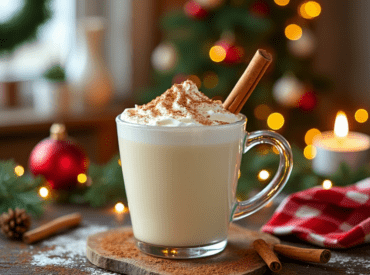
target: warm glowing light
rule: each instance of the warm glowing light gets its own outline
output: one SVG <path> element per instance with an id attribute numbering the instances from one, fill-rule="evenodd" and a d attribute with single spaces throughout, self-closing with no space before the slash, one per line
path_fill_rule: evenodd
<path id="1" fill-rule="evenodd" d="M 24 168 L 20 165 L 19 165 L 15 167 L 14 170 L 15 174 L 20 177 L 21 176 L 24 174 Z"/>
<path id="2" fill-rule="evenodd" d="M 239 168 L 238 174 L 238 178 L 239 180 L 241 176 L 241 172 Z"/>
<path id="3" fill-rule="evenodd" d="M 349 130 L 348 121 L 345 113 L 341 111 L 340 110 L 337 114 L 335 121 L 334 132 L 335 136 L 340 137 L 346 137 L 348 134 Z"/>
<path id="4" fill-rule="evenodd" d="M 123 203 L 119 202 L 117 203 L 116 203 L 115 207 L 115 211 L 118 213 L 123 213 L 125 211 L 125 207 Z"/>
<path id="5" fill-rule="evenodd" d="M 121 167 L 122 166 L 121 161 L 122 160 L 118 159 L 118 163 Z"/>
<path id="6" fill-rule="evenodd" d="M 296 24 L 289 24 L 285 29 L 285 36 L 290 40 L 297 40 L 301 38 L 302 34 L 302 28 Z"/>
<path id="7" fill-rule="evenodd" d="M 198 89 L 201 87 L 201 81 L 199 77 L 195 75 L 191 75 L 187 78 L 192 81 L 196 84 Z"/>
<path id="8" fill-rule="evenodd" d="M 308 145 L 312 144 L 313 142 L 314 137 L 321 134 L 321 132 L 317 129 L 315 128 L 308 130 L 305 136 L 305 143 Z"/>
<path id="9" fill-rule="evenodd" d="M 328 180 L 324 180 L 322 184 L 323 188 L 324 189 L 328 190 L 328 189 L 332 188 L 333 184 L 332 181 L 331 181 L 327 179 Z"/>
<path id="10" fill-rule="evenodd" d="M 221 62 L 225 59 L 226 55 L 226 50 L 221 46 L 217 46 L 219 45 L 212 47 L 209 52 L 209 55 L 212 61 L 217 62 Z"/>
<path id="11" fill-rule="evenodd" d="M 285 6 L 291 1 L 289 0 L 274 0 L 275 3 L 280 6 Z"/>
<path id="12" fill-rule="evenodd" d="M 41 187 L 39 190 L 39 195 L 43 198 L 44 198 L 48 197 L 49 193 L 49 190 L 45 187 Z"/>
<path id="13" fill-rule="evenodd" d="M 219 79 L 216 73 L 212 72 L 206 72 L 203 79 L 203 84 L 205 88 L 210 89 L 215 88 L 217 85 L 219 81 Z"/>
<path id="14" fill-rule="evenodd" d="M 176 249 L 171 249 L 170 253 L 173 255 L 177 255 L 177 253 L 178 253 Z"/>
<path id="15" fill-rule="evenodd" d="M 87 181 L 87 177 L 86 174 L 81 173 L 81 175 L 80 173 L 77 177 L 78 182 L 83 184 L 84 183 Z"/>
<path id="16" fill-rule="evenodd" d="M 254 110 L 254 114 L 257 119 L 261 120 L 265 120 L 271 112 L 271 111 L 270 107 L 265 104 L 259 104 Z"/>
<path id="17" fill-rule="evenodd" d="M 168 254 L 168 249 L 165 249 L 161 251 L 163 252 L 161 253 Z"/>
<path id="18" fill-rule="evenodd" d="M 279 154 L 279 150 L 274 146 L 273 145 L 272 150 L 273 152 L 278 155 Z"/>
<path id="19" fill-rule="evenodd" d="M 285 121 L 283 115 L 279 113 L 273 113 L 269 115 L 267 120 L 267 124 L 271 129 L 276 130 L 277 130 L 283 127 Z"/>
<path id="20" fill-rule="evenodd" d="M 314 18 L 307 14 L 307 13 L 305 9 L 305 4 L 307 3 L 304 3 L 300 5 L 298 9 L 298 11 L 301 17 L 305 18 L 306 19 L 311 19 Z"/>
<path id="21" fill-rule="evenodd" d="M 369 116 L 367 111 L 364 109 L 360 109 L 356 111 L 355 116 L 356 121 L 360 123 L 365 123 L 368 119 Z"/>
<path id="22" fill-rule="evenodd" d="M 303 5 L 304 9 L 306 14 L 312 18 L 319 16 L 321 12 L 321 8 L 320 4 L 315 1 L 309 1 L 304 4 Z"/>
<path id="23" fill-rule="evenodd" d="M 308 159 L 310 160 L 315 158 L 316 156 L 317 151 L 315 146 L 311 145 L 307 145 L 304 149 L 304 156 Z"/>
<path id="24" fill-rule="evenodd" d="M 266 170 L 261 170 L 258 175 L 258 178 L 261 180 L 266 180 L 270 177 L 270 173 Z"/>

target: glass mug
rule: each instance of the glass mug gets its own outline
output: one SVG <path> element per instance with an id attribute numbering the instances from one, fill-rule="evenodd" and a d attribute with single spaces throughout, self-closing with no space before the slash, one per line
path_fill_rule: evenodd
<path id="1" fill-rule="evenodd" d="M 137 247 L 145 253 L 159 257 L 183 259 L 206 257 L 223 251 L 227 244 L 228 227 L 230 222 L 243 218 L 259 210 L 278 194 L 287 182 L 292 169 L 292 154 L 289 143 L 279 134 L 269 131 L 246 132 L 246 116 L 239 114 L 240 120 L 230 124 L 211 126 L 168 127 L 136 124 L 123 121 L 119 115 L 116 119 L 121 161 L 125 186 L 131 218 L 133 231 Z M 245 201 L 237 202 L 236 191 L 242 154 L 258 144 L 269 144 L 275 146 L 280 155 L 279 169 L 273 179 L 260 193 Z"/>

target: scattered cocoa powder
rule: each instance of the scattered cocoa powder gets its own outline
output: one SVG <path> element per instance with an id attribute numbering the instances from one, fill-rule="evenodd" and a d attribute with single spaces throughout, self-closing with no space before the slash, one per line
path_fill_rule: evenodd
<path id="1" fill-rule="evenodd" d="M 159 258 L 153 257 L 143 253 L 136 248 L 133 234 L 131 230 L 123 229 L 110 230 L 109 233 L 103 233 L 96 244 L 98 253 L 102 255 L 124 259 L 134 259 L 139 267 L 162 274 L 187 275 L 201 274 L 203 275 L 226 274 L 244 274 L 248 268 L 253 268 L 261 261 L 256 252 L 252 249 L 248 249 L 238 244 L 229 243 L 224 252 L 214 256 L 206 258 L 189 260 L 176 260 Z"/>

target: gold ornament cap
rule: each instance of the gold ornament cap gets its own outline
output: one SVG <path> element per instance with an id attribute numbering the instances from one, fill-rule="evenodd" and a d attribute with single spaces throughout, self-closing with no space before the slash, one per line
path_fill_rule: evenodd
<path id="1" fill-rule="evenodd" d="M 65 140 L 67 136 L 67 133 L 66 128 L 64 124 L 55 123 L 51 125 L 50 132 L 50 138 L 56 140 Z"/>

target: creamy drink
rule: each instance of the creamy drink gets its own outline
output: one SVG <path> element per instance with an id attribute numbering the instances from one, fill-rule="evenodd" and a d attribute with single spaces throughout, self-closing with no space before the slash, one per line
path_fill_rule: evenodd
<path id="1" fill-rule="evenodd" d="M 213 101 L 199 91 L 194 83 L 188 80 L 181 84 L 177 84 L 163 94 L 147 104 L 126 110 L 116 118 L 123 174 L 136 244 L 144 252 L 161 257 L 184 258 L 191 258 L 208 256 L 222 251 L 227 243 L 228 226 L 230 221 L 241 218 L 256 211 L 269 201 L 280 190 L 287 180 L 283 177 L 290 173 L 289 160 L 283 162 L 278 173 L 282 177 L 273 180 L 258 200 L 238 203 L 235 196 L 242 153 L 259 143 L 269 143 L 276 146 L 284 154 L 289 149 L 282 137 L 272 132 L 262 131 L 249 134 L 245 132 L 246 121 L 244 115 L 236 115 L 224 109 L 220 101 Z"/>

